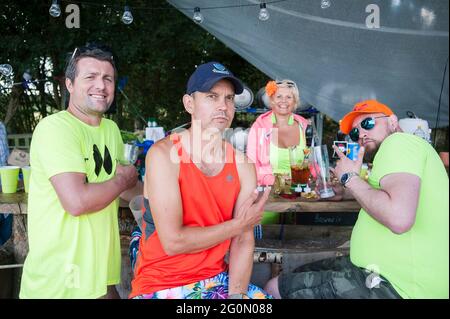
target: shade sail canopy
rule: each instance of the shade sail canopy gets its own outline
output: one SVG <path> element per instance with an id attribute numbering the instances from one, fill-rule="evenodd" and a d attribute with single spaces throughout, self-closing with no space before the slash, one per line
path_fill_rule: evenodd
<path id="1" fill-rule="evenodd" d="M 271 17 L 266 21 L 260 21 L 258 17 L 260 0 L 167 0 L 191 19 L 195 7 L 200 7 L 204 18 L 200 25 L 238 54 L 270 77 L 276 79 L 292 79 L 299 84 L 302 99 L 337 121 L 359 101 L 374 98 L 390 106 L 400 118 L 406 117 L 406 111 L 411 110 L 419 117 L 428 120 L 431 127 L 435 127 L 440 101 L 439 126 L 447 126 L 449 122 L 448 68 L 449 12 L 449 0 L 331 0 L 331 7 L 321 9 L 321 0 L 288 0 L 266 4 Z M 377 28 L 377 7 L 379 11 L 379 27 Z M 232 70 L 238 76 L 240 70 Z M 260 88 L 250 88 L 255 92 Z"/>

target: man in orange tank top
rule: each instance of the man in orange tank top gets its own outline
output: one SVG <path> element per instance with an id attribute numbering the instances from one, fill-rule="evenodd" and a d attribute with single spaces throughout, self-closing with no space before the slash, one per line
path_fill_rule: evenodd
<path id="1" fill-rule="evenodd" d="M 188 81 L 186 93 L 183 97 L 183 105 L 192 118 L 191 126 L 188 130 L 169 136 L 155 144 L 147 154 L 144 196 L 150 206 L 144 215 L 143 234 L 140 243 L 130 298 L 160 299 L 165 298 L 187 299 L 272 298 L 263 290 L 249 283 L 253 264 L 254 239 L 253 227 L 261 222 L 263 207 L 269 195 L 269 189 L 257 200 L 255 167 L 244 154 L 237 151 L 222 139 L 222 134 L 231 124 L 235 111 L 234 96 L 243 92 L 243 84 L 226 68 L 218 62 L 209 62 L 198 67 Z M 157 230 L 146 232 L 151 226 L 145 214 L 152 216 Z M 224 259 L 229 254 L 228 262 Z"/>

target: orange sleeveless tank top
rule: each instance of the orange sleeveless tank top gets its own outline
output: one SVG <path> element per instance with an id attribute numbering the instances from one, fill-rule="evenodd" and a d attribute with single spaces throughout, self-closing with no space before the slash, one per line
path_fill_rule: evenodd
<path id="1" fill-rule="evenodd" d="M 189 156 L 184 150 L 177 134 L 173 134 L 170 138 L 177 148 L 180 159 L 178 180 L 182 199 L 183 217 L 183 225 L 190 227 L 205 227 L 215 225 L 232 219 L 234 205 L 240 191 L 240 184 L 234 156 L 234 150 L 230 143 L 226 143 L 226 162 L 221 172 L 215 176 L 206 176 L 201 171 L 191 160 Z M 169 256 L 163 250 L 157 230 L 149 237 L 144 236 L 145 228 L 141 237 L 130 298 L 143 294 L 146 294 L 161 290 L 185 285 L 213 277 L 226 270 L 226 264 L 224 258 L 229 248 L 231 240 L 227 240 L 215 246 L 198 253 Z"/>

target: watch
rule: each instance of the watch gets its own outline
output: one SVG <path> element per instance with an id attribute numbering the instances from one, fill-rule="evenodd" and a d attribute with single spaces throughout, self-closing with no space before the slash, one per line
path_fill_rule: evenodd
<path id="1" fill-rule="evenodd" d="M 343 174 L 340 179 L 340 183 L 345 187 L 346 187 L 346 185 L 350 180 L 351 178 L 355 176 L 359 176 L 359 174 L 355 172 L 348 172 Z"/>

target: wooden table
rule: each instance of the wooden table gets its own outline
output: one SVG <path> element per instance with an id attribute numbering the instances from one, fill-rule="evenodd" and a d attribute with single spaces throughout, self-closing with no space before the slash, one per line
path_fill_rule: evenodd
<path id="1" fill-rule="evenodd" d="M 361 206 L 354 200 L 339 201 L 311 200 L 302 198 L 288 199 L 276 196 L 278 197 L 270 197 L 264 208 L 267 211 L 280 212 L 309 212 L 313 213 L 322 212 L 359 212 Z M 0 213 L 12 212 L 14 214 L 27 214 L 27 194 L 22 192 L 11 194 L 0 193 Z"/>
<path id="2" fill-rule="evenodd" d="M 13 240 L 16 252 L 15 253 L 16 259 L 22 262 L 24 259 L 28 250 L 27 239 L 27 208 L 28 194 L 23 192 L 23 191 L 11 194 L 0 193 L 0 214 L 5 213 L 9 213 L 14 215 L 13 222 Z M 129 234 L 134 226 L 132 224 L 134 220 L 131 212 L 128 214 L 130 218 L 119 218 L 119 229 L 124 230 Z M 128 207 L 128 203 L 124 201 L 121 201 L 120 206 L 121 209 Z"/>
<path id="3" fill-rule="evenodd" d="M 308 212 L 312 213 L 327 212 L 331 213 L 336 212 L 348 212 L 350 213 L 359 212 L 361 206 L 354 200 L 337 201 L 317 200 L 304 199 L 299 197 L 295 199 L 286 199 L 278 196 L 276 197 L 270 197 L 264 208 L 266 211 L 270 211 L 283 213 L 298 212 Z"/>
<path id="4" fill-rule="evenodd" d="M 27 219 L 27 202 L 28 194 L 23 191 L 11 194 L 0 193 L 0 213 L 13 213 L 13 217 L 12 234 L 11 239 L 13 247 L 12 247 L 15 260 L 17 264 L 22 264 L 24 261 L 29 249 L 28 244 Z"/>
<path id="5" fill-rule="evenodd" d="M 23 192 L 18 192 L 11 194 L 0 193 L 0 213 L 25 214 L 27 214 L 27 200 L 28 194 Z"/>

